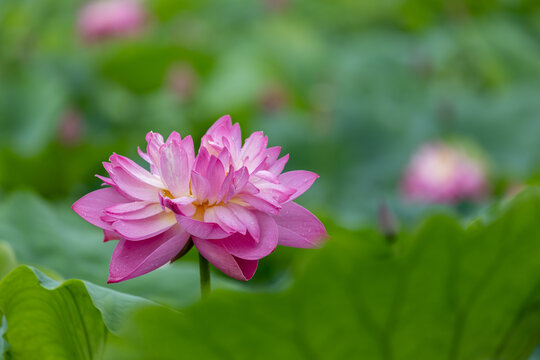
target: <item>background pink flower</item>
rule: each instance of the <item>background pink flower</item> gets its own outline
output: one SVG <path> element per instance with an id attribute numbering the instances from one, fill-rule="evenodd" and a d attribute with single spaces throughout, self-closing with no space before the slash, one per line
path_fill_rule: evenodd
<path id="1" fill-rule="evenodd" d="M 139 149 L 139 154 L 150 166 L 150 172 L 129 159 L 114 153 L 104 166 L 110 177 L 100 177 L 108 187 L 88 194 L 74 204 L 73 208 L 81 217 L 104 230 L 106 240 L 119 239 L 111 260 L 109 282 L 119 282 L 145 274 L 171 261 L 194 245 L 205 258 L 224 273 L 236 279 L 246 281 L 253 277 L 259 260 L 274 251 L 277 245 L 307 248 L 317 247 L 327 235 L 323 224 L 309 211 L 292 201 L 306 191 L 318 177 L 315 173 L 304 171 L 282 172 L 289 155 L 279 158 L 280 147 L 267 147 L 268 140 L 261 131 L 253 133 L 243 144 L 239 124 L 233 124 L 229 115 L 218 120 L 202 139 L 200 150 L 195 159 L 192 137 L 183 138 L 174 131 L 165 142 L 160 134 L 148 132 L 146 153 Z"/>
<path id="2" fill-rule="evenodd" d="M 87 3 L 80 11 L 78 18 L 78 28 L 79 32 L 85 41 L 94 41 L 106 38 L 126 36 L 137 34 L 143 27 L 147 17 L 146 12 L 141 3 L 136 0 L 98 0 Z"/>
<path id="3" fill-rule="evenodd" d="M 474 155 L 464 147 L 459 145 L 453 145 L 442 142 L 435 142 L 422 146 L 413 156 L 405 174 L 402 185 L 402 191 L 405 198 L 414 201 L 433 203 L 453 204 L 462 201 L 477 201 L 482 199 L 486 194 L 488 187 L 486 164 L 479 157 Z"/>
<path id="4" fill-rule="evenodd" d="M 64 111 L 64 112 L 61 116 L 60 122 L 58 130 L 58 138 L 62 144 L 69 147 L 73 146 L 78 145 L 83 137 L 85 124 L 81 112 L 77 109 L 72 108 Z"/>
<path id="5" fill-rule="evenodd" d="M 169 70 L 167 78 L 169 89 L 181 99 L 186 99 L 190 98 L 197 89 L 198 79 L 198 75 L 192 65 L 188 63 L 180 63 L 172 66 Z"/>

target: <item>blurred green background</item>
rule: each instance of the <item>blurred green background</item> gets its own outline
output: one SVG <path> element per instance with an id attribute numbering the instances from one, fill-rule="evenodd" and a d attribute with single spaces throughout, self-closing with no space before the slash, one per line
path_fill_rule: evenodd
<path id="1" fill-rule="evenodd" d="M 304 203 L 351 227 L 374 221 L 380 201 L 389 202 L 402 218 L 413 218 L 420 209 L 401 203 L 397 191 L 399 179 L 412 152 L 425 141 L 457 136 L 476 142 L 490 157 L 494 184 L 525 181 L 540 167 L 540 152 L 536 151 L 540 128 L 540 110 L 537 85 L 540 78 L 540 5 L 535 1 L 514 0 L 426 1 L 309 1 L 305 0 L 211 1 L 154 0 L 143 2 L 149 17 L 138 36 L 86 43 L 77 30 L 77 15 L 84 1 L 4 0 L 0 4 L 0 190 L 5 194 L 25 187 L 50 200 L 74 199 L 101 184 L 92 174 L 103 174 L 101 163 L 114 151 L 134 158 L 148 130 L 168 133 L 173 130 L 199 138 L 220 115 L 229 114 L 248 132 L 264 129 L 273 145 L 282 145 L 291 155 L 290 168 L 310 169 L 322 175 L 315 187 L 302 198 Z"/>

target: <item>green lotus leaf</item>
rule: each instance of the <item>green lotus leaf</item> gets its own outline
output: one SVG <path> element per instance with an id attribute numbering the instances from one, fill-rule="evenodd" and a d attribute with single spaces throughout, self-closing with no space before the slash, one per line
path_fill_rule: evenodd
<path id="1" fill-rule="evenodd" d="M 48 277 L 36 269 L 25 266 L 18 266 L 0 282 L 0 310 L 4 313 L 7 327 L 3 326 L 4 338 L 9 344 L 7 359 L 97 359 L 101 358 L 104 347 L 109 331 L 113 333 L 118 332 L 122 325 L 122 319 L 136 308 L 153 304 L 148 300 L 97 286 L 81 280 L 68 280 L 61 283 Z"/>
<path id="2" fill-rule="evenodd" d="M 213 293 L 209 299 L 193 306 L 181 314 L 154 307 L 143 309 L 132 318 L 121 340 L 113 342 L 106 352 L 109 359 L 172 359 L 185 358 L 224 359 L 335 359 L 408 360 L 458 359 L 463 360 L 492 359 L 527 359 L 540 339 L 540 190 L 533 189 L 524 193 L 487 224 L 476 221 L 465 229 L 453 217 L 437 216 L 427 220 L 414 234 L 401 234 L 394 246 L 374 232 L 368 231 L 356 234 L 345 232 L 334 233 L 327 246 L 313 254 L 299 272 L 293 285 L 286 293 L 244 294 L 222 291 Z"/>

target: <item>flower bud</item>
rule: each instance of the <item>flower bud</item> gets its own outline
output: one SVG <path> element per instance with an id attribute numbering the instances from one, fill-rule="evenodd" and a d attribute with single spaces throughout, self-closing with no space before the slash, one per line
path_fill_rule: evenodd
<path id="1" fill-rule="evenodd" d="M 475 155 L 465 147 L 458 144 L 452 144 L 441 142 L 425 144 L 414 154 L 406 170 L 402 184 L 402 193 L 405 199 L 417 202 L 447 204 L 454 204 L 464 201 L 478 201 L 483 199 L 487 192 L 488 186 L 486 164 L 480 157 Z"/>
<path id="2" fill-rule="evenodd" d="M 147 16 L 145 10 L 138 0 L 99 0 L 90 2 L 81 8 L 78 17 L 78 30 L 82 38 L 88 42 L 93 42 L 109 38 L 131 36 L 139 33 L 144 25 Z"/>

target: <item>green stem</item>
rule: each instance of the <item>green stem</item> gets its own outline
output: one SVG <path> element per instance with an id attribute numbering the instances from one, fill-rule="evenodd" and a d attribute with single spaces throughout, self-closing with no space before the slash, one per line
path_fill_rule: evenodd
<path id="1" fill-rule="evenodd" d="M 199 252 L 199 262 L 200 276 L 201 298 L 206 298 L 210 292 L 210 276 L 209 263 Z"/>

